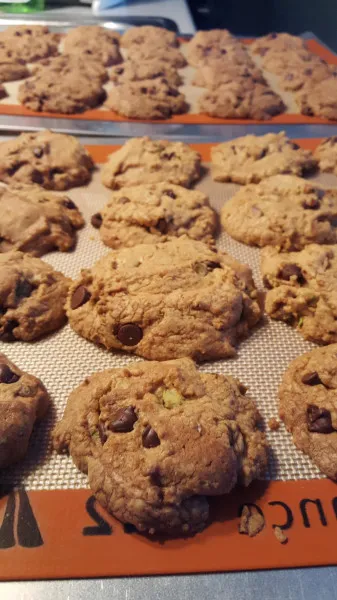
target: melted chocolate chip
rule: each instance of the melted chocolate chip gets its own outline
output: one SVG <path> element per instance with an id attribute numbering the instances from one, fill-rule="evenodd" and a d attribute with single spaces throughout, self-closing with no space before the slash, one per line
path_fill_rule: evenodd
<path id="1" fill-rule="evenodd" d="M 145 448 L 153 448 L 161 444 L 158 436 L 155 430 L 149 425 L 144 429 L 142 436 L 142 443 Z"/>
<path id="2" fill-rule="evenodd" d="M 331 416 L 330 412 L 324 408 L 320 408 L 314 405 L 309 405 L 307 409 L 307 427 L 310 432 L 323 433 L 332 433 L 334 430 L 332 425 Z"/>
<path id="3" fill-rule="evenodd" d="M 42 184 L 44 179 L 42 173 L 35 169 L 35 170 L 32 171 L 31 178 L 34 183 L 38 184 Z"/>
<path id="4" fill-rule="evenodd" d="M 20 168 L 26 164 L 24 161 L 22 161 L 16 163 L 7 169 L 7 172 L 9 176 L 13 176 Z"/>
<path id="5" fill-rule="evenodd" d="M 300 284 L 304 283 L 305 279 L 300 268 L 297 265 L 293 264 L 285 264 L 279 271 L 277 276 L 287 281 L 289 281 L 291 277 L 295 277 Z"/>
<path id="6" fill-rule="evenodd" d="M 118 326 L 116 335 L 118 339 L 123 345 L 130 346 L 134 346 L 138 344 L 141 340 L 143 336 L 142 329 L 135 323 L 127 323 Z"/>
<path id="7" fill-rule="evenodd" d="M 37 147 L 33 149 L 33 153 L 36 158 L 41 158 L 43 155 L 43 149 L 39 147 Z"/>
<path id="8" fill-rule="evenodd" d="M 160 218 L 156 224 L 155 228 L 163 234 L 166 234 L 168 230 L 168 225 L 165 219 L 164 218 Z"/>
<path id="9" fill-rule="evenodd" d="M 59 175 L 64 174 L 64 170 L 60 168 L 54 168 L 49 171 L 50 178 L 52 178 L 56 175 Z"/>
<path id="10" fill-rule="evenodd" d="M 83 286 L 79 286 L 74 292 L 71 299 L 71 308 L 74 310 L 78 308 L 88 302 L 91 296 L 90 292 Z"/>
<path id="11" fill-rule="evenodd" d="M 293 142 L 290 142 L 292 148 L 298 150 L 296 149 L 300 149 L 300 147 L 297 143 Z"/>
<path id="12" fill-rule="evenodd" d="M 176 195 L 172 190 L 168 189 L 169 190 L 164 190 L 163 193 L 164 194 L 168 196 L 173 199 L 176 199 L 177 196 Z"/>
<path id="13" fill-rule="evenodd" d="M 16 298 L 20 299 L 21 298 L 25 298 L 30 296 L 34 288 L 34 287 L 29 281 L 25 279 L 21 279 L 16 283 L 15 294 Z"/>
<path id="14" fill-rule="evenodd" d="M 317 372 L 311 372 L 304 375 L 303 375 L 302 379 L 302 383 L 307 384 L 305 385 L 315 386 L 321 384 L 322 384 L 322 382 L 319 377 Z"/>
<path id="15" fill-rule="evenodd" d="M 118 200 L 119 203 L 121 204 L 125 204 L 129 202 L 130 202 L 129 198 L 128 198 L 124 196 L 122 198 L 121 196 Z"/>
<path id="16" fill-rule="evenodd" d="M 95 213 L 91 218 L 91 222 L 92 226 L 98 229 L 101 227 L 102 223 L 102 215 L 99 213 Z"/>
<path id="17" fill-rule="evenodd" d="M 317 210 L 320 206 L 320 202 L 318 198 L 313 197 L 311 198 L 307 198 L 302 204 L 303 208 L 306 209 L 313 210 Z"/>
<path id="18" fill-rule="evenodd" d="M 0 337 L 1 341 L 9 342 L 17 340 L 13 332 L 14 329 L 19 325 L 18 321 L 13 319 L 6 322 L 1 333 L 0 332 Z"/>
<path id="19" fill-rule="evenodd" d="M 101 443 L 102 443 L 102 445 L 106 442 L 107 438 L 107 436 L 105 432 L 103 424 L 100 422 L 99 421 L 97 428 Z"/>
<path id="20" fill-rule="evenodd" d="M 171 160 L 174 156 L 175 158 L 175 153 L 173 152 L 169 153 L 163 153 L 161 154 L 161 158 L 163 158 L 167 160 Z"/>
<path id="21" fill-rule="evenodd" d="M 122 433 L 131 432 L 133 429 L 134 424 L 137 420 L 137 416 L 132 405 L 127 407 L 119 410 L 115 416 L 114 420 L 111 424 L 109 428 L 114 432 Z"/>
<path id="22" fill-rule="evenodd" d="M 173 88 L 170 88 L 167 92 L 167 96 L 175 97 L 179 96 L 179 91 Z"/>
<path id="23" fill-rule="evenodd" d="M 269 281 L 267 277 L 265 276 L 263 276 L 263 284 L 266 289 L 272 289 L 272 286 Z"/>
<path id="24" fill-rule="evenodd" d="M 124 73 L 124 68 L 119 68 L 115 70 L 115 73 L 118 75 L 120 75 Z"/>
<path id="25" fill-rule="evenodd" d="M 76 204 L 73 201 L 69 199 L 65 199 L 63 202 L 63 205 L 68 209 L 73 210 L 77 208 Z"/>
<path id="26" fill-rule="evenodd" d="M 5 384 L 10 384 L 16 382 L 20 379 L 20 376 L 13 372 L 8 365 L 4 363 L 0 363 L 0 383 Z"/>

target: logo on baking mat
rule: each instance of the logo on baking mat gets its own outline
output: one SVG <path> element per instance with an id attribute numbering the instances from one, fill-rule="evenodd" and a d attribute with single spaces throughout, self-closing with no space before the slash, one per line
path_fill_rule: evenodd
<path id="1" fill-rule="evenodd" d="M 7 549 L 17 545 L 26 548 L 35 548 L 40 546 L 44 543 L 26 491 L 23 488 L 18 490 L 10 492 L 7 498 L 7 502 L 2 523 L 0 526 L 0 549 Z"/>

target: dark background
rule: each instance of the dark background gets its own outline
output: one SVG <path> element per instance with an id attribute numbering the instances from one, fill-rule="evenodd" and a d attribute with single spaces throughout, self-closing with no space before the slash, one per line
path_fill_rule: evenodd
<path id="1" fill-rule="evenodd" d="M 299 34 L 305 31 L 311 31 L 333 49 L 337 52 L 337 0 L 226 0 L 188 0 L 189 4 L 197 29 L 227 28 L 236 35 L 253 36 L 263 35 L 273 31 L 277 32 L 284 31 L 294 34 Z"/>

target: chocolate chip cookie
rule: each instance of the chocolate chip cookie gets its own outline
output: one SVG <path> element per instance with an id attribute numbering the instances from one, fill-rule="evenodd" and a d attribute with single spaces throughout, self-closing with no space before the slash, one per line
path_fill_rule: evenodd
<path id="1" fill-rule="evenodd" d="M 21 370 L 4 355 L 0 352 L 0 405 L 1 409 L 0 416 L 0 468 L 6 467 L 22 459 L 27 452 L 29 441 L 35 421 L 42 419 L 48 410 L 50 399 L 49 394 L 39 379 Z"/>
<path id="2" fill-rule="evenodd" d="M 330 246 L 311 244 L 299 252 L 281 253 L 278 249 L 266 247 L 261 254 L 261 268 L 264 284 L 267 289 L 265 305 L 266 312 L 273 318 L 282 320 L 294 326 L 304 338 L 317 343 L 337 343 L 337 253 L 335 245 Z"/>
<path id="3" fill-rule="evenodd" d="M 225 142 L 212 148 L 211 155 L 213 179 L 217 181 L 230 181 L 242 184 L 257 183 L 266 178 L 278 174 L 302 175 L 314 169 L 317 165 L 317 161 L 310 151 L 302 149 L 288 138 L 283 131 L 279 133 L 271 133 L 261 136 L 249 135 Z"/>
<path id="4" fill-rule="evenodd" d="M 49 31 L 48 26 L 38 25 L 32 25 L 17 25 L 9 27 L 0 33 L 0 48 L 11 53 L 12 57 L 18 60 L 22 60 L 27 63 L 32 62 L 51 56 L 57 55 L 59 51 L 60 34 Z"/>
<path id="5" fill-rule="evenodd" d="M 146 136 L 142 138 L 134 138 L 126 142 L 121 149 L 111 154 L 107 162 L 102 169 L 102 181 L 105 186 L 114 189 L 150 183 L 166 182 L 189 187 L 200 178 L 201 166 L 201 159 L 200 154 L 184 143 L 162 140 L 152 140 Z"/>
<path id="6" fill-rule="evenodd" d="M 138 530 L 152 534 L 159 533 L 178 535 L 200 531 L 206 526 L 209 518 L 209 505 L 207 497 L 228 493 L 237 483 L 247 486 L 253 479 L 263 475 L 267 460 L 265 436 L 257 427 L 261 418 L 253 401 L 245 396 L 245 388 L 233 377 L 199 372 L 189 358 L 164 362 L 139 362 L 122 369 L 111 369 L 92 375 L 70 395 L 64 416 L 54 431 L 54 446 L 60 452 L 69 451 L 77 467 L 88 474 L 89 484 L 100 503 L 120 521 L 133 524 Z"/>
<path id="7" fill-rule="evenodd" d="M 326 79 L 337 76 L 337 67 L 334 65 L 328 65 L 323 61 L 319 65 L 314 62 L 310 62 L 304 65 L 298 66 L 297 67 L 291 66 L 285 68 L 278 82 L 281 88 L 290 91 L 297 91 L 303 89 L 307 89 Z"/>
<path id="8" fill-rule="evenodd" d="M 77 56 L 94 58 L 95 62 L 99 62 L 105 66 L 120 64 L 123 60 L 119 50 L 119 41 L 120 37 L 119 33 L 113 31 L 100 26 L 88 25 L 82 25 L 69 31 L 65 37 L 63 42 L 65 52 Z"/>
<path id="9" fill-rule="evenodd" d="M 192 81 L 192 84 L 197 86 L 204 87 L 210 90 L 214 90 L 218 88 L 222 85 L 228 84 L 234 82 L 240 83 L 244 80 L 248 79 L 254 83 L 266 84 L 262 71 L 257 68 L 252 69 L 242 65 L 233 65 L 223 70 L 221 68 L 222 64 L 215 61 L 209 65 L 198 68 Z"/>
<path id="10" fill-rule="evenodd" d="M 33 75 L 43 76 L 44 72 L 49 77 L 52 72 L 56 80 L 65 76 L 73 75 L 74 73 L 80 73 L 82 77 L 86 77 L 90 79 L 95 79 L 102 84 L 107 82 L 109 78 L 108 72 L 106 68 L 92 57 L 86 56 L 84 59 L 81 55 L 73 54 L 64 54 L 60 55 L 60 56 L 44 59 L 32 66 L 32 71 Z"/>
<path id="11" fill-rule="evenodd" d="M 337 428 L 336 405 L 337 371 L 337 344 L 333 344 L 323 348 L 317 348 L 298 357 L 292 362 L 285 373 L 279 390 L 280 402 L 280 416 L 291 433 L 295 444 L 298 448 L 310 457 L 320 470 L 332 479 L 337 480 Z"/>
<path id="12" fill-rule="evenodd" d="M 133 44 L 128 48 L 128 58 L 140 64 L 146 61 L 157 59 L 167 62 L 166 64 L 178 69 L 185 67 L 187 64 L 186 58 L 179 49 L 171 46 L 161 44 L 157 44 L 157 42 L 149 41 L 148 43 L 143 45 Z"/>
<path id="13" fill-rule="evenodd" d="M 164 182 L 155 184 L 146 184 L 129 188 L 123 188 L 119 191 L 112 193 L 109 201 L 101 212 L 94 215 L 92 219 L 93 225 L 99 229 L 101 238 L 104 243 L 112 248 L 129 247 L 145 243 L 155 243 L 183 235 L 214 245 L 214 237 L 217 221 L 215 212 L 211 209 L 206 195 L 196 190 L 186 190 L 185 188 Z"/>
<path id="14" fill-rule="evenodd" d="M 310 116 L 315 116 L 331 120 L 337 120 L 337 77 L 331 76 L 313 85 L 306 86 L 296 94 L 296 101 L 302 114 Z"/>
<path id="15" fill-rule="evenodd" d="M 175 33 L 164 28 L 147 25 L 147 26 L 134 27 L 127 30 L 121 38 L 121 46 L 125 48 L 129 48 L 132 46 L 145 46 L 149 44 L 162 45 L 170 47 L 177 47 L 179 44 L 177 37 Z"/>
<path id="16" fill-rule="evenodd" d="M 66 251 L 74 247 L 76 240 L 76 230 L 83 226 L 84 220 L 74 202 L 67 197 L 51 193 L 36 185 L 17 184 L 7 188 L 0 188 L 0 254 L 12 250 L 20 250 L 38 256 L 55 249 Z"/>
<path id="17" fill-rule="evenodd" d="M 0 341 L 11 342 L 16 340 L 31 341 L 58 329 L 65 323 L 66 319 L 64 304 L 66 299 L 70 280 L 40 259 L 17 251 L 0 254 Z"/>
<path id="18" fill-rule="evenodd" d="M 336 220 L 337 216 L 337 189 L 326 189 L 300 178 L 284 175 L 278 175 L 266 179 L 257 185 L 249 185 L 242 188 L 223 206 L 221 213 L 222 226 L 234 239 L 250 245 L 263 246 L 267 245 L 278 246 L 285 250 L 298 250 L 311 243 L 326 244 L 335 244 L 337 240 Z"/>
<path id="19" fill-rule="evenodd" d="M 241 79 L 237 79 L 226 84 L 221 85 L 215 89 L 206 92 L 199 100 L 199 108 L 201 113 L 205 113 L 213 117 L 226 118 L 233 118 L 267 120 L 276 115 L 284 112 L 286 108 L 281 98 L 270 88 L 267 85 L 256 83 L 251 79 L 245 78 Z"/>
<path id="20" fill-rule="evenodd" d="M 0 44 L 0 82 L 6 82 L 18 80 L 23 79 L 30 76 L 30 72 L 24 61 L 19 59 L 16 59 L 11 51 L 7 49 L 1 48 Z"/>
<path id="21" fill-rule="evenodd" d="M 89 182 L 94 165 L 90 155 L 75 137 L 46 130 L 31 133 L 23 133 L 14 139 L 0 143 L 0 180 L 9 183 L 25 183 L 29 184 L 36 183 L 47 189 L 64 190 L 77 186 L 83 185 Z"/>
<path id="22" fill-rule="evenodd" d="M 66 114 L 80 113 L 91 108 L 94 108 L 103 103 L 106 97 L 106 92 L 99 77 L 91 77 L 86 69 L 71 69 L 65 70 L 60 73 L 54 69 L 52 62 L 49 66 L 45 66 L 42 70 L 38 70 L 33 77 L 25 81 L 20 85 L 18 93 L 18 100 L 25 106 L 34 111 L 41 112 L 54 112 Z"/>
<path id="23" fill-rule="evenodd" d="M 177 70 L 162 59 L 156 59 L 152 60 L 142 61 L 141 63 L 129 60 L 125 61 L 123 65 L 119 65 L 112 68 L 110 72 L 110 79 L 115 83 L 123 84 L 135 81 L 139 81 L 157 79 L 165 79 L 169 86 L 177 87 L 182 84 L 182 79 Z"/>
<path id="24" fill-rule="evenodd" d="M 337 175 L 337 136 L 332 136 L 322 141 L 317 147 L 314 153 L 315 158 L 318 160 L 320 170 L 326 172 L 333 173 Z"/>
<path id="25" fill-rule="evenodd" d="M 197 32 L 192 39 L 187 45 L 186 52 L 189 64 L 195 67 L 202 66 L 210 60 L 232 57 L 234 64 L 245 64 L 250 62 L 250 58 L 244 45 L 231 34 L 227 29 L 214 29 L 216 30 L 202 31 Z M 238 57 L 240 57 L 240 62 L 234 63 Z"/>
<path id="26" fill-rule="evenodd" d="M 265 56 L 268 52 L 268 54 L 286 53 L 290 51 L 299 51 L 306 50 L 306 43 L 302 38 L 286 33 L 271 33 L 256 39 L 250 46 L 252 52 L 261 56 Z"/>
<path id="27" fill-rule="evenodd" d="M 154 244 L 145 244 L 110 252 L 90 269 L 83 270 L 80 277 L 71 287 L 68 300 L 67 311 L 71 327 L 80 335 L 108 349 L 118 349 L 137 354 L 148 359 L 163 360 L 188 356 L 200 361 L 226 357 L 235 355 L 235 345 L 260 318 L 260 309 L 256 300 L 256 292 L 250 269 L 227 255 L 214 251 L 205 244 L 182 236 L 170 241 Z"/>
<path id="28" fill-rule="evenodd" d="M 165 79 L 150 79 L 141 81 L 130 81 L 116 85 L 109 93 L 105 104 L 107 108 L 111 109 L 129 118 L 142 119 L 163 119 L 171 117 L 174 114 L 185 113 L 188 109 L 184 94 L 180 93 L 177 88 L 171 87 Z"/>

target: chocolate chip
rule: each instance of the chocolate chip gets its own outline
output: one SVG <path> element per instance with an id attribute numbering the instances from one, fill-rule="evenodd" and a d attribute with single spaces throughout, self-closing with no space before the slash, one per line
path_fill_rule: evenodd
<path id="1" fill-rule="evenodd" d="M 176 199 L 177 196 L 176 195 L 172 190 L 168 189 L 169 190 L 164 190 L 163 193 L 164 194 L 172 198 L 172 199 Z"/>
<path id="2" fill-rule="evenodd" d="M 91 218 L 91 222 L 92 226 L 98 229 L 101 227 L 102 223 L 102 215 L 99 213 L 95 213 Z"/>
<path id="3" fill-rule="evenodd" d="M 225 49 L 221 49 L 221 54 L 227 54 L 227 50 Z"/>
<path id="4" fill-rule="evenodd" d="M 20 279 L 16 284 L 15 291 L 15 295 L 18 299 L 21 298 L 29 297 L 33 291 L 34 287 L 29 281 L 25 279 Z"/>
<path id="5" fill-rule="evenodd" d="M 8 365 L 4 363 L 0 363 L 0 383 L 6 384 L 10 384 L 16 382 L 20 379 L 20 376 L 15 373 L 10 369 Z"/>
<path id="6" fill-rule="evenodd" d="M 293 142 L 290 142 L 292 148 L 298 150 L 296 149 L 300 149 L 300 147 L 297 143 Z"/>
<path id="7" fill-rule="evenodd" d="M 278 34 L 274 32 L 273 32 L 268 35 L 268 39 L 276 39 L 278 36 Z"/>
<path id="8" fill-rule="evenodd" d="M 11 342 L 16 340 L 16 338 L 13 332 L 13 328 L 14 329 L 19 325 L 18 321 L 13 319 L 6 322 L 1 333 L 0 332 L 0 337 L 1 341 Z"/>
<path id="9" fill-rule="evenodd" d="M 161 154 L 161 158 L 168 159 L 166 160 L 171 160 L 175 155 L 175 153 L 173 152 L 169 153 L 163 153 Z"/>
<path id="10" fill-rule="evenodd" d="M 175 97 L 179 96 L 179 91 L 173 88 L 170 88 L 167 92 L 167 96 Z"/>
<path id="11" fill-rule="evenodd" d="M 7 169 L 7 172 L 9 176 L 13 176 L 20 168 L 26 164 L 24 161 L 20 161 L 22 162 L 17 162 Z"/>
<path id="12" fill-rule="evenodd" d="M 311 68 L 310 70 L 309 68 L 305 70 L 304 73 L 306 75 L 312 75 L 313 72 Z"/>
<path id="13" fill-rule="evenodd" d="M 44 179 L 43 176 L 43 174 L 37 170 L 33 170 L 32 173 L 31 178 L 34 183 L 38 184 L 42 184 Z"/>
<path id="14" fill-rule="evenodd" d="M 155 228 L 163 234 L 166 234 L 168 230 L 168 225 L 165 219 L 164 218 L 160 218 L 156 224 Z"/>
<path id="15" fill-rule="evenodd" d="M 217 262 L 213 261 L 205 261 L 203 262 L 199 262 L 194 265 L 193 266 L 194 271 L 198 274 L 202 275 L 206 275 L 209 272 L 213 271 L 214 269 L 221 268 L 221 264 Z"/>
<path id="16" fill-rule="evenodd" d="M 268 279 L 264 274 L 263 279 L 263 284 L 266 289 L 272 289 L 272 286 L 269 281 Z"/>
<path id="17" fill-rule="evenodd" d="M 307 385 L 313 386 L 317 385 L 322 384 L 322 382 L 319 377 L 317 372 L 312 372 L 305 374 L 302 378 L 302 383 L 306 384 Z"/>
<path id="18" fill-rule="evenodd" d="M 142 436 L 142 443 L 145 448 L 153 448 L 161 444 L 158 436 L 155 430 L 149 425 L 144 429 Z"/>
<path id="19" fill-rule="evenodd" d="M 291 277 L 295 277 L 300 284 L 301 282 L 301 284 L 305 282 L 305 278 L 303 276 L 301 269 L 297 265 L 293 264 L 285 264 L 279 271 L 277 276 L 287 281 L 289 281 Z"/>
<path id="20" fill-rule="evenodd" d="M 114 420 L 111 424 L 109 428 L 114 432 L 122 433 L 131 432 L 133 429 L 134 424 L 137 420 L 137 416 L 132 405 L 127 407 L 119 410 L 115 416 Z"/>
<path id="21" fill-rule="evenodd" d="M 268 149 L 262 149 L 259 155 L 259 156 L 256 157 L 257 160 L 259 160 L 265 157 L 268 153 Z"/>
<path id="22" fill-rule="evenodd" d="M 125 204 L 131 201 L 130 200 L 130 199 L 124 196 L 122 198 L 121 196 L 118 200 L 119 203 L 121 204 Z"/>
<path id="23" fill-rule="evenodd" d="M 91 296 L 90 292 L 83 286 L 81 284 L 74 292 L 71 299 L 71 308 L 74 310 L 78 308 L 88 302 Z"/>
<path id="24" fill-rule="evenodd" d="M 310 432 L 325 433 L 330 433 L 334 431 L 332 426 L 331 415 L 329 411 L 323 408 L 320 408 L 314 405 L 309 405 L 307 409 L 307 427 Z"/>
<path id="25" fill-rule="evenodd" d="M 64 174 L 64 170 L 60 168 L 54 168 L 50 170 L 49 173 L 50 178 L 53 178 L 55 175 Z"/>
<path id="26" fill-rule="evenodd" d="M 36 158 L 41 158 L 43 155 L 43 149 L 38 147 L 37 147 L 33 149 L 33 153 Z"/>
<path id="27" fill-rule="evenodd" d="M 313 197 L 311 198 L 307 198 L 302 204 L 302 205 L 304 209 L 317 210 L 320 206 L 320 202 L 318 198 Z"/>
<path id="28" fill-rule="evenodd" d="M 156 466 L 151 469 L 149 474 L 151 483 L 159 488 L 162 484 L 160 467 Z"/>
<path id="29" fill-rule="evenodd" d="M 115 73 L 118 75 L 120 75 L 124 73 L 124 69 L 123 68 L 119 68 L 115 70 Z"/>
<path id="30" fill-rule="evenodd" d="M 63 201 L 63 205 L 68 209 L 72 210 L 77 209 L 77 207 L 75 203 L 71 200 L 70 199 L 66 199 Z"/>
<path id="31" fill-rule="evenodd" d="M 293 80 L 294 76 L 294 75 L 290 73 L 286 75 L 285 75 L 284 79 L 288 81 L 289 81 Z"/>
<path id="32" fill-rule="evenodd" d="M 147 92 L 148 91 L 146 87 L 141 87 L 140 90 L 141 93 L 146 94 Z"/>
<path id="33" fill-rule="evenodd" d="M 143 336 L 142 329 L 135 323 L 127 323 L 118 326 L 116 335 L 119 341 L 124 345 L 129 346 L 133 346 L 138 344 L 141 340 Z"/>

